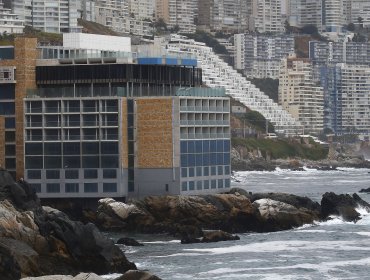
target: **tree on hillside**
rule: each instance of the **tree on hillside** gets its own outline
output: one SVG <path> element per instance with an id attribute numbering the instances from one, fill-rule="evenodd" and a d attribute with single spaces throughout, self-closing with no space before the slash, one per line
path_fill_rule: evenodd
<path id="1" fill-rule="evenodd" d="M 347 26 L 347 30 L 350 31 L 355 31 L 355 27 L 354 23 L 349 23 Z"/>
<path id="2" fill-rule="evenodd" d="M 306 25 L 301 28 L 301 32 L 305 34 L 315 35 L 319 34 L 318 29 L 315 25 L 309 24 L 310 25 Z"/>
<path id="3" fill-rule="evenodd" d="M 359 33 L 356 33 L 352 39 L 352 42 L 365 42 L 367 41 L 365 36 Z"/>

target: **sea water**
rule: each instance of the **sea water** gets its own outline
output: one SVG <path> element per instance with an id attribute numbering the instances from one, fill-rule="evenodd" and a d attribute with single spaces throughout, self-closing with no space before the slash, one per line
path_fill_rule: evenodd
<path id="1" fill-rule="evenodd" d="M 370 279 L 370 215 L 360 208 L 362 219 L 356 223 L 345 222 L 339 217 L 335 217 L 331 220 L 326 222 L 320 222 L 291 230 L 271 233 L 249 233 L 239 234 L 241 240 L 204 244 L 193 244 L 181 245 L 180 241 L 164 235 L 138 235 L 133 237 L 144 243 L 144 247 L 121 247 L 129 260 L 135 262 L 139 269 L 148 270 L 163 279 Z M 253 192 L 283 192 L 306 196 L 316 201 L 320 201 L 323 193 L 332 191 L 338 194 L 358 192 L 362 188 L 370 188 L 370 170 L 345 168 L 337 171 L 320 171 L 308 169 L 304 171 L 277 170 L 273 172 L 235 172 L 233 186 Z M 363 199 L 370 202 L 370 195 L 360 194 Z M 110 235 L 114 239 L 120 235 Z"/>

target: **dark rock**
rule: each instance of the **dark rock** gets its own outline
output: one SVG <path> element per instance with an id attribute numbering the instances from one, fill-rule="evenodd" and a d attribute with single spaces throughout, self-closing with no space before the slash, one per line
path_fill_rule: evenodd
<path id="1" fill-rule="evenodd" d="M 236 235 L 233 235 L 229 233 L 219 230 L 217 231 L 206 231 L 205 230 L 204 235 L 201 241 L 203 243 L 207 243 L 225 241 L 236 240 L 240 240 L 240 237 Z"/>
<path id="2" fill-rule="evenodd" d="M 370 193 L 370 186 L 369 188 L 363 189 L 362 189 L 358 192 L 363 193 Z"/>
<path id="3" fill-rule="evenodd" d="M 305 208 L 309 210 L 317 212 L 318 215 L 321 209 L 321 208 L 319 203 L 313 201 L 307 197 L 303 197 L 295 195 L 283 193 L 254 193 L 251 198 L 252 203 L 253 202 L 257 200 L 266 198 L 286 203 L 295 207 L 298 209 L 301 208 Z"/>
<path id="4" fill-rule="evenodd" d="M 249 199 L 251 200 L 252 196 L 252 193 L 240 188 L 233 188 L 227 193 L 236 195 L 240 194 L 238 195 L 243 195 Z"/>
<path id="5" fill-rule="evenodd" d="M 132 238 L 126 237 L 122 237 L 124 238 L 121 238 L 115 243 L 124 245 L 129 246 L 145 246 L 141 243 L 140 243 L 134 239 Z"/>
<path id="6" fill-rule="evenodd" d="M 348 194 L 342 194 L 338 195 L 332 192 L 328 193 L 325 193 L 322 198 L 321 205 L 321 213 L 323 218 L 326 218 L 331 215 L 336 215 L 341 216 L 346 221 L 355 222 L 360 219 L 360 214 L 355 209 L 360 205 L 366 206 L 367 203 L 360 198 L 356 195 L 352 196 Z"/>
<path id="7" fill-rule="evenodd" d="M 182 236 L 181 243 L 182 244 L 186 244 L 201 243 L 201 240 L 198 238 L 186 236 L 184 236 L 183 238 Z"/>
<path id="8" fill-rule="evenodd" d="M 7 244 L 0 241 L 0 279 L 15 280 L 19 280 L 21 277 L 21 269 L 19 264 L 12 253 L 13 249 L 8 246 Z"/>
<path id="9" fill-rule="evenodd" d="M 146 271 L 132 270 L 130 270 L 115 280 L 160 280 L 162 279 Z"/>

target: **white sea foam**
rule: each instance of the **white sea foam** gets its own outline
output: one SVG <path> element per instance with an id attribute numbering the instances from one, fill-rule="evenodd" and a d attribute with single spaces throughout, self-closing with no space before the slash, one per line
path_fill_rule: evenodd
<path id="1" fill-rule="evenodd" d="M 370 232 L 353 232 L 356 234 L 364 236 L 370 236 Z"/>
<path id="2" fill-rule="evenodd" d="M 150 256 L 152 257 L 150 258 L 160 258 L 177 257 L 182 256 L 186 257 L 193 256 L 201 256 L 206 254 L 206 252 L 202 253 L 200 252 L 198 253 L 178 253 L 167 255 Z M 188 250 L 186 249 L 185 249 L 183 250 Z M 194 250 L 196 250 L 195 248 Z"/>
<path id="3" fill-rule="evenodd" d="M 181 240 L 171 240 L 169 241 L 149 241 L 143 242 L 141 243 L 148 244 L 166 244 L 177 243 L 181 243 Z"/>
<path id="4" fill-rule="evenodd" d="M 319 230 L 320 229 L 314 230 L 309 230 L 303 229 L 305 230 L 299 231 L 296 232 L 307 233 L 332 233 L 337 231 L 322 230 L 321 229 Z"/>
<path id="5" fill-rule="evenodd" d="M 112 274 L 102 275 L 101 277 L 105 279 L 116 279 L 121 276 L 122 276 L 122 274 L 114 273 Z"/>

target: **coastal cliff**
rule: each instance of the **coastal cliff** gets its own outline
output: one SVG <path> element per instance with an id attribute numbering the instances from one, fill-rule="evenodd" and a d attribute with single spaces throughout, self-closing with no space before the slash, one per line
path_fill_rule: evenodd
<path id="1" fill-rule="evenodd" d="M 36 194 L 30 185 L 23 181 L 16 183 L 8 172 L 0 169 L 0 279 L 15 280 L 28 276 L 36 276 L 54 274 L 70 274 L 75 275 L 82 271 L 104 274 L 114 272 L 123 273 L 131 269 L 136 269 L 136 265 L 128 261 L 122 251 L 109 239 L 100 232 L 95 225 L 90 223 L 86 224 L 70 220 L 65 213 L 49 207 L 42 207 Z"/>

